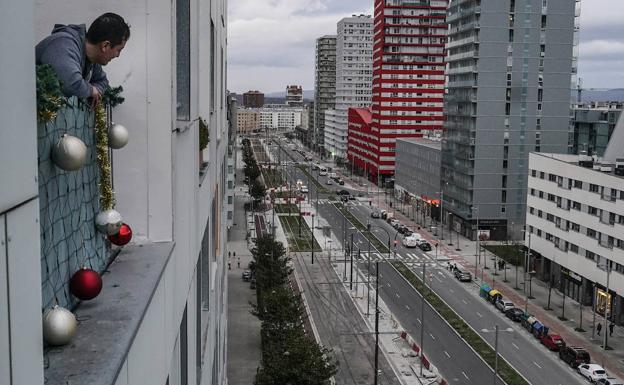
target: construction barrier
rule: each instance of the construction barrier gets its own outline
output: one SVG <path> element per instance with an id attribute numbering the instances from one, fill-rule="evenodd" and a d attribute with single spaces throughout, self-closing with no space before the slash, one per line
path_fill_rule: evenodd
<path id="1" fill-rule="evenodd" d="M 422 355 L 421 358 L 421 362 L 424 367 L 428 370 L 430 369 L 430 363 L 426 357 L 427 356 Z"/>

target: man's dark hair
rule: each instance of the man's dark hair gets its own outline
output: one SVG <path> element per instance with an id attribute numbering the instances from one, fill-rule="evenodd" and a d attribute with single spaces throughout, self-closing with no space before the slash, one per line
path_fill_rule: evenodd
<path id="1" fill-rule="evenodd" d="M 130 35 L 130 27 L 124 20 L 122 17 L 114 13 L 105 13 L 93 21 L 86 34 L 86 38 L 90 43 L 95 44 L 105 41 L 110 41 L 112 46 L 116 46 L 129 39 Z"/>

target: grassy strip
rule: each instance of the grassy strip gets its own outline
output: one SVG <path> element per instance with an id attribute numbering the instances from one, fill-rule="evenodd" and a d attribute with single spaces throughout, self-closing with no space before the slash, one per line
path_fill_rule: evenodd
<path id="1" fill-rule="evenodd" d="M 362 233 L 380 253 L 388 253 L 388 247 L 380 241 L 373 235 L 368 232 L 366 225 L 362 224 L 357 217 L 356 217 L 341 203 L 334 203 L 334 206 L 340 210 L 345 216 L 356 228 L 362 232 Z"/>
<path id="2" fill-rule="evenodd" d="M 298 213 L 299 211 L 297 205 L 290 203 L 292 204 L 276 204 L 274 207 L 276 213 Z"/>
<path id="3" fill-rule="evenodd" d="M 522 246 L 516 245 L 483 245 L 484 248 L 492 253 L 497 255 L 498 257 L 515 266 L 523 266 L 525 258 L 525 253 Z"/>
<path id="4" fill-rule="evenodd" d="M 458 333 L 492 368 L 494 367 L 495 353 L 493 349 L 488 345 L 486 341 L 464 322 L 462 318 L 443 302 L 435 293 L 423 287 L 422 282 L 404 263 L 397 261 L 393 261 L 392 264 L 425 298 L 429 304 L 439 312 L 442 316 Z M 503 359 L 499 359 L 498 367 L 500 377 L 509 385 L 529 385 L 529 383 Z"/>
<path id="5" fill-rule="evenodd" d="M 308 178 L 316 187 L 319 193 L 327 193 L 330 191 L 327 188 L 317 181 L 316 178 L 309 173 L 306 166 L 304 165 L 298 165 L 297 168 L 299 168 Z"/>
<path id="6" fill-rule="evenodd" d="M 280 187 L 282 183 L 282 179 L 281 175 L 277 170 L 273 169 L 269 170 L 270 169 L 262 169 L 261 173 L 262 172 L 264 180 L 268 188 L 276 188 Z"/>
<path id="7" fill-rule="evenodd" d="M 312 232 L 303 218 L 301 218 L 301 236 L 299 236 L 299 217 L 291 216 L 280 216 L 279 218 L 283 228 L 285 231 L 291 251 L 306 252 L 312 251 L 312 244 L 314 244 L 314 251 L 318 252 L 322 251 L 319 244 L 312 236 Z"/>

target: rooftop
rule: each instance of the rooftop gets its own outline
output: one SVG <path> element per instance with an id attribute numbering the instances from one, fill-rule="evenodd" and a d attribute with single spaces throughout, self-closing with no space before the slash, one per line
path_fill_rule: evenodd
<path id="1" fill-rule="evenodd" d="M 441 149 L 441 141 L 437 140 L 433 140 L 428 138 L 397 138 L 397 142 L 401 141 L 409 143 L 421 145 L 440 151 Z"/>

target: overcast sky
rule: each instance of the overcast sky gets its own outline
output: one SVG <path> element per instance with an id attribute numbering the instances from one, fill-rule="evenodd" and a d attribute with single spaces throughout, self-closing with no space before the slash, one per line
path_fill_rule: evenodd
<path id="1" fill-rule="evenodd" d="M 373 0 L 229 0 L 228 71 L 228 89 L 239 93 L 255 88 L 266 93 L 284 90 L 287 84 L 300 84 L 306 89 L 313 89 L 314 75 L 314 46 L 316 38 L 326 34 L 336 34 L 336 22 L 347 15 L 364 13 L 373 14 Z M 583 80 L 583 88 L 624 88 L 624 0 L 582 0 L 580 42 L 579 75 Z"/>

